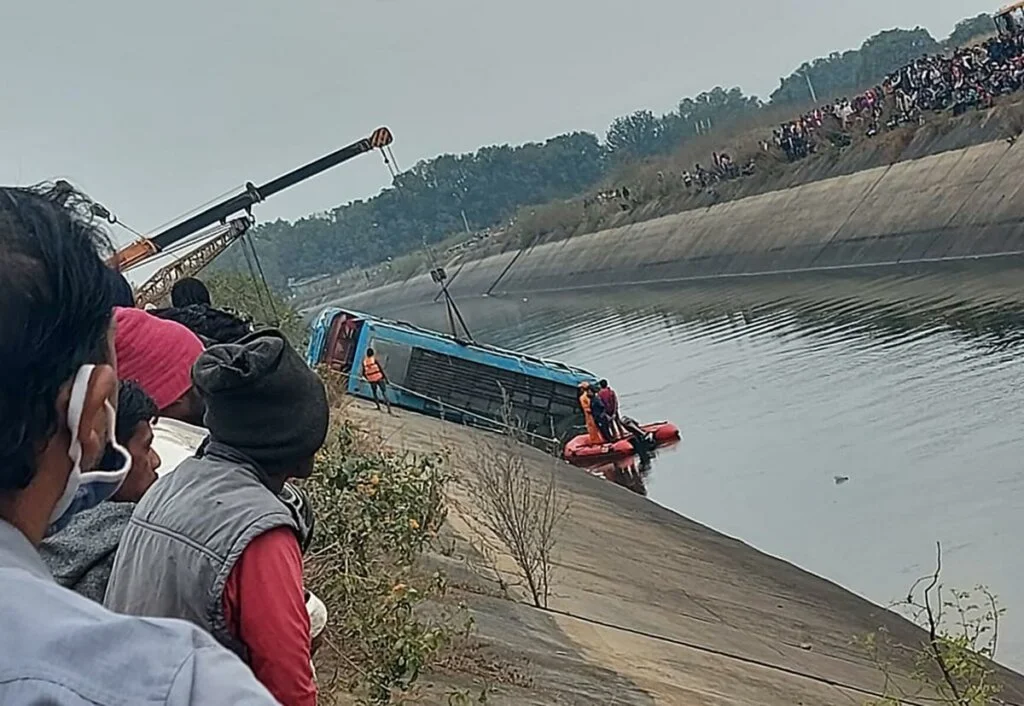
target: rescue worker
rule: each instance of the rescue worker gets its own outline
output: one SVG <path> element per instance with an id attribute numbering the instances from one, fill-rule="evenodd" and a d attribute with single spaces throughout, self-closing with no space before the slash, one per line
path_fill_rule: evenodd
<path id="1" fill-rule="evenodd" d="M 378 398 L 378 391 L 379 391 L 387 408 L 389 414 L 393 414 L 387 392 L 387 386 L 388 380 L 381 365 L 376 361 L 374 349 L 368 347 L 362 367 L 363 376 L 369 384 L 373 395 L 377 410 L 381 411 L 380 401 Z"/>
<path id="2" fill-rule="evenodd" d="M 591 413 L 593 418 L 605 442 L 612 442 L 614 438 L 610 427 L 608 414 L 604 402 L 595 389 L 589 389 Z"/>
<path id="3" fill-rule="evenodd" d="M 585 422 L 590 444 L 601 444 L 603 440 L 599 429 L 595 422 L 591 408 L 592 396 L 589 382 L 584 381 L 579 384 L 580 394 L 578 399 L 584 414 Z"/>
<path id="4" fill-rule="evenodd" d="M 604 405 L 610 429 L 614 432 L 616 437 L 623 435 L 619 413 L 617 395 L 609 385 L 607 380 L 603 379 L 598 382 L 598 396 Z"/>

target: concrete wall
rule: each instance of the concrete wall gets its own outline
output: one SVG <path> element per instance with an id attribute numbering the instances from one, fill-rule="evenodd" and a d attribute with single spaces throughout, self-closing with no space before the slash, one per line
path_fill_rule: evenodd
<path id="1" fill-rule="evenodd" d="M 1024 145 L 999 140 L 788 188 L 556 242 L 542 242 L 519 255 L 509 252 L 466 263 L 450 286 L 456 296 L 479 295 L 489 290 L 512 260 L 516 260 L 492 290 L 496 293 L 521 293 L 540 290 L 581 288 L 619 283 L 752 274 L 767 272 L 907 262 L 1024 251 Z M 372 310 L 375 304 L 394 304 L 430 301 L 438 291 L 425 275 L 342 300 L 348 305 Z M 458 263 L 449 263 L 450 276 L 460 269 Z"/>

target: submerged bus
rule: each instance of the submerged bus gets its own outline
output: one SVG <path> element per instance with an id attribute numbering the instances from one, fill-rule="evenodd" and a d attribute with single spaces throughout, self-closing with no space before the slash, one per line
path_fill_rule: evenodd
<path id="1" fill-rule="evenodd" d="M 372 391 L 362 375 L 362 361 L 371 347 L 389 380 L 389 400 L 397 406 L 469 425 L 501 429 L 508 412 L 535 440 L 562 441 L 583 425 L 583 416 L 577 399 L 579 382 L 597 380 L 591 372 L 561 363 L 469 341 L 408 324 L 331 306 L 321 311 L 313 322 L 306 362 L 312 366 L 324 366 L 344 376 L 347 393 L 372 400 Z"/>

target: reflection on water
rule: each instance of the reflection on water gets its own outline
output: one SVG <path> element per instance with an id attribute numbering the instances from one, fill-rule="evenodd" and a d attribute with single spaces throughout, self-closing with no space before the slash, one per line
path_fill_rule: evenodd
<path id="1" fill-rule="evenodd" d="M 648 496 L 646 480 L 651 471 L 654 454 L 643 457 L 635 456 L 629 458 L 581 466 L 585 470 L 593 475 L 615 483 L 633 492 L 643 496 Z"/>
<path id="2" fill-rule="evenodd" d="M 976 265 L 921 271 L 819 275 L 695 282 L 658 288 L 609 290 L 466 300 L 460 305 L 478 339 L 581 365 L 609 379 L 618 392 L 623 411 L 641 420 L 669 419 L 682 427 L 681 447 L 657 457 L 651 475 L 636 474 L 651 499 L 826 577 L 882 604 L 901 597 L 918 576 L 932 571 L 935 540 L 943 543 L 945 584 L 969 588 L 983 582 L 998 594 L 1008 611 L 1003 628 L 1000 660 L 1024 668 L 1024 570 L 1016 551 L 1024 520 L 1023 433 L 1020 422 L 1024 406 L 1024 264 Z M 443 306 L 402 311 L 400 316 L 443 329 Z"/>

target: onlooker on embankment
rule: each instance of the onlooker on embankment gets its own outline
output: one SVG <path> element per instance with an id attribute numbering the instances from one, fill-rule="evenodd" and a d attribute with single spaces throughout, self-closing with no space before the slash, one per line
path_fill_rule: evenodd
<path id="1" fill-rule="evenodd" d="M 137 505 L 118 549 L 104 604 L 110 608 L 130 614 L 186 618 L 202 626 L 249 664 L 260 681 L 286 706 L 314 706 L 316 689 L 310 662 L 311 636 L 302 578 L 302 528 L 280 497 L 287 478 L 306 478 L 312 473 L 314 457 L 326 438 L 329 412 L 324 385 L 279 332 L 264 330 L 233 344 L 213 346 L 200 356 L 193 369 L 193 380 L 205 403 L 210 440 L 201 451 L 158 480 Z"/>
<path id="2" fill-rule="evenodd" d="M 124 482 L 110 500 L 75 515 L 63 529 L 45 538 L 40 546 L 40 554 L 59 584 L 102 604 L 118 544 L 136 504 L 157 478 L 156 470 L 160 465 L 160 458 L 152 447 L 153 435 L 152 424 L 158 413 L 155 403 L 134 381 L 121 381 L 119 387 L 115 438 L 130 454 L 132 466 Z"/>
<path id="3" fill-rule="evenodd" d="M 113 437 L 118 384 L 114 357 L 113 302 L 106 268 L 96 248 L 108 247 L 106 238 L 73 209 L 80 199 L 64 190 L 0 188 L 0 393 L 0 646 L 0 702 L 6 706 L 35 705 L 72 706 L 240 704 L 262 706 L 276 703 L 240 660 L 195 626 L 182 621 L 134 618 L 115 614 L 54 582 L 36 549 L 49 529 L 66 525 L 73 516 L 115 495 L 131 467 L 131 457 Z"/>

